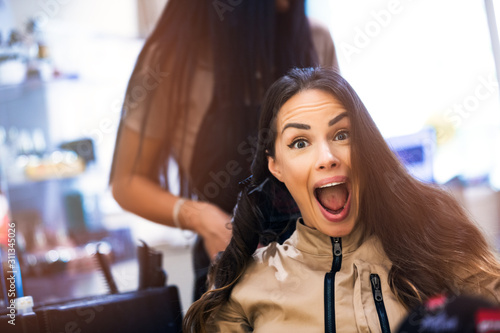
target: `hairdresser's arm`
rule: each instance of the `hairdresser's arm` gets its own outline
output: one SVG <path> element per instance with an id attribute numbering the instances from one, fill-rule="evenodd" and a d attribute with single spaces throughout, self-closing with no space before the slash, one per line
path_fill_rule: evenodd
<path id="1" fill-rule="evenodd" d="M 140 141 L 140 134 L 124 125 L 117 146 L 115 169 L 111 182 L 113 196 L 121 207 L 146 219 L 168 226 L 174 226 L 173 217 L 174 203 L 180 199 L 162 188 L 157 181 L 157 169 L 162 143 L 159 139 L 144 138 L 141 151 L 134 169 L 134 164 Z M 179 214 L 179 220 L 182 228 L 194 231 L 203 237 L 208 254 L 213 258 L 220 251 L 224 250 L 230 240 L 231 232 L 228 228 L 230 216 L 214 205 L 207 203 L 188 200 L 181 207 Z"/>

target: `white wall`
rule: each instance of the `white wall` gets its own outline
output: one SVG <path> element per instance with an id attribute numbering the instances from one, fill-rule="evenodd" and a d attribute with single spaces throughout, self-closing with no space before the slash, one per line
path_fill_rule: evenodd
<path id="1" fill-rule="evenodd" d="M 61 34 L 73 34 L 78 31 L 84 31 L 88 33 L 129 37 L 134 37 L 138 35 L 137 0 L 20 0 L 8 0 L 12 9 L 15 25 L 19 29 L 24 28 L 25 24 L 29 19 L 34 17 L 40 19 L 44 29 Z"/>
<path id="2" fill-rule="evenodd" d="M 333 0 L 308 0 L 310 14 L 324 21 L 330 28 L 337 50 L 341 71 L 361 97 L 384 136 L 390 137 L 414 133 L 429 125 L 438 130 L 438 146 L 434 166 L 436 180 L 441 184 L 456 176 L 472 179 L 500 173 L 500 102 L 486 14 L 483 0 L 355 0 L 351 1 Z M 500 181 L 495 186 L 500 189 Z"/>

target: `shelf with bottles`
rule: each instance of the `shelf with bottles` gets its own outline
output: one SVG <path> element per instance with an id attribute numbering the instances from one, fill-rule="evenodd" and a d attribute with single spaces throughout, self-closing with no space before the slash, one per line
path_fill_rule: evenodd
<path id="1" fill-rule="evenodd" d="M 84 173 L 89 158 L 79 155 L 76 151 L 70 149 L 71 145 L 63 145 L 63 147 L 51 150 L 47 149 L 42 129 L 36 129 L 31 132 L 25 129 L 22 130 L 12 127 L 7 131 L 0 125 L 0 169 L 7 184 L 11 186 L 32 182 L 57 179 L 62 179 L 75 177 Z M 89 140 L 82 140 L 81 143 L 91 147 Z M 92 147 L 85 150 L 85 152 L 92 151 Z"/>
<path id="2" fill-rule="evenodd" d="M 45 83 L 55 79 L 64 78 L 74 78 L 74 75 L 64 75 L 58 71 L 54 64 L 47 44 L 45 40 L 44 32 L 41 30 L 39 22 L 35 19 L 28 20 L 25 31 L 11 30 L 9 36 L 0 36 L 0 91 L 5 90 L 12 92 L 21 91 L 26 88 L 31 89 L 39 87 Z M 0 93 L 0 103 L 3 97 Z"/>
<path id="3" fill-rule="evenodd" d="M 70 178 L 80 175 L 85 171 L 85 162 L 76 153 L 69 151 L 61 151 L 57 150 L 51 153 L 42 156 L 36 155 L 20 155 L 15 158 L 15 162 L 7 169 L 6 178 L 10 185 L 14 185 L 34 181 L 42 181 L 46 180 Z"/>

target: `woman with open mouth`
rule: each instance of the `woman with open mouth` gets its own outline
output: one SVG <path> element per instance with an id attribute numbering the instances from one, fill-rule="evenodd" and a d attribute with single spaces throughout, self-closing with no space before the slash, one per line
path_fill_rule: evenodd
<path id="1" fill-rule="evenodd" d="M 213 288 L 191 307 L 185 317 L 184 328 L 186 332 L 384 332 L 395 331 L 410 309 L 439 293 L 478 295 L 500 305 L 500 264 L 481 233 L 460 206 L 449 194 L 433 185 L 421 183 L 410 175 L 390 150 L 361 101 L 350 85 L 332 69 L 296 69 L 277 81 L 269 90 L 263 103 L 260 124 L 261 134 L 252 166 L 252 178 L 241 193 L 232 223 L 233 235 L 231 242 L 212 269 L 211 278 Z M 260 238 L 265 234 L 260 207 L 265 202 L 279 200 L 270 194 L 272 188 L 282 188 L 281 193 L 292 196 L 301 213 L 294 234 L 282 244 L 274 242 L 265 247 L 258 248 Z"/>

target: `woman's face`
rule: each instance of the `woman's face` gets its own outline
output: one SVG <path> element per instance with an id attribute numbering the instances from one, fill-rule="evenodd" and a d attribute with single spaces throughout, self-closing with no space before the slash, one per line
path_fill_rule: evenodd
<path id="1" fill-rule="evenodd" d="M 341 237 L 349 234 L 354 227 L 358 213 L 358 190 L 352 177 L 350 155 L 351 150 L 350 127 L 350 120 L 347 112 L 337 99 L 323 90 L 310 89 L 299 93 L 288 100 L 279 111 L 276 121 L 277 132 L 274 157 L 268 157 L 268 167 L 272 174 L 279 180 L 284 183 L 295 200 L 301 212 L 305 224 L 320 231 L 325 234 L 334 237 Z"/>

